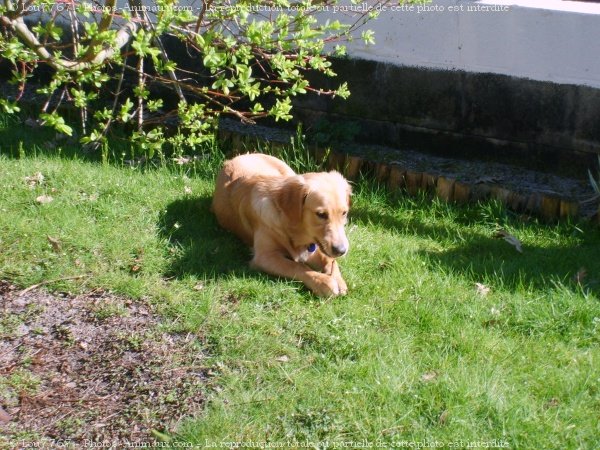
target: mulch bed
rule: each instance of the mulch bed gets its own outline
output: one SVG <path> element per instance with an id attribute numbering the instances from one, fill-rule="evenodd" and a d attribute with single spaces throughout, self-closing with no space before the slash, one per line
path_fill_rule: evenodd
<path id="1" fill-rule="evenodd" d="M 150 305 L 113 295 L 103 291 L 95 291 L 84 295 L 50 294 L 41 290 L 21 291 L 6 281 L 0 281 L 0 447 L 19 448 L 30 444 L 39 448 L 42 443 L 69 443 L 78 448 L 83 443 L 142 443 L 152 442 L 163 433 L 173 432 L 182 418 L 201 412 L 208 373 L 198 336 L 168 332 Z"/>

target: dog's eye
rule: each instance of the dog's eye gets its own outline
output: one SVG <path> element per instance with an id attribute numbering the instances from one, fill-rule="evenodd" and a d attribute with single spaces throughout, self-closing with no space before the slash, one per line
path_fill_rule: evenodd
<path id="1" fill-rule="evenodd" d="M 343 211 L 342 214 L 342 216 L 346 217 L 348 213 L 348 211 Z"/>
<path id="2" fill-rule="evenodd" d="M 328 218 L 328 213 L 326 212 L 319 211 L 315 213 L 319 218 L 323 220 L 327 220 Z"/>

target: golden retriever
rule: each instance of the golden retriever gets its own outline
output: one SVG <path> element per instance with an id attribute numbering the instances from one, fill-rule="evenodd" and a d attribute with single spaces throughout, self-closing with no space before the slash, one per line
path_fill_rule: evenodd
<path id="1" fill-rule="evenodd" d="M 347 291 L 347 286 L 341 274 L 335 258 L 345 255 L 350 248 L 344 229 L 350 204 L 351 187 L 341 174 L 335 171 L 298 175 L 284 162 L 272 156 L 261 154 L 245 154 L 226 161 L 216 180 L 216 187 L 212 203 L 212 209 L 220 225 L 235 234 L 253 248 L 252 267 L 270 274 L 301 281 L 314 293 L 321 296 L 344 295 Z"/>

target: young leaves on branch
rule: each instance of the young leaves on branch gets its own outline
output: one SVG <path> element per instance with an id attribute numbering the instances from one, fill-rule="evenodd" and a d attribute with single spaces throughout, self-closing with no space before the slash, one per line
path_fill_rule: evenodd
<path id="1" fill-rule="evenodd" d="M 374 32 L 360 28 L 373 17 L 377 8 L 392 2 L 388 0 L 351 1 L 355 7 L 343 13 L 335 12 L 348 3 L 344 0 L 239 0 L 205 0 L 195 3 L 176 0 L 130 0 L 124 6 L 116 0 L 57 2 L 46 0 L 30 0 L 25 3 L 8 0 L 0 8 L 0 20 L 6 31 L 0 35 L 0 58 L 13 65 L 13 81 L 18 88 L 13 98 L 2 99 L 0 106 L 5 112 L 16 113 L 25 86 L 39 67 L 46 66 L 52 70 L 51 80 L 35 89 L 46 98 L 41 103 L 40 120 L 59 132 L 72 135 L 76 126 L 84 144 L 99 145 L 118 127 L 130 136 L 128 142 L 149 155 L 182 145 L 192 147 L 212 138 L 213 129 L 222 113 L 232 115 L 247 123 L 268 116 L 278 121 L 292 118 L 292 97 L 311 93 L 346 98 L 350 93 L 345 82 L 336 90 L 328 90 L 311 84 L 306 75 L 310 72 L 319 72 L 330 77 L 335 76 L 330 58 L 346 55 L 345 42 L 358 35 L 367 45 L 375 42 Z M 79 124 L 68 124 L 63 115 L 69 108 L 79 110 Z M 167 133 L 160 128 L 169 120 L 176 131 Z"/>

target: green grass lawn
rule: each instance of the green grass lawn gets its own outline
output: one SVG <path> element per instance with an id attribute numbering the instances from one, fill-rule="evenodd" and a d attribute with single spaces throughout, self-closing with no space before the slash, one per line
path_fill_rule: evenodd
<path id="1" fill-rule="evenodd" d="M 495 202 L 456 208 L 426 197 L 390 196 L 370 182 L 357 182 L 348 230 L 352 250 L 340 263 L 350 290 L 346 297 L 319 300 L 296 282 L 277 279 L 248 270 L 249 250 L 233 236 L 219 229 L 209 210 L 215 168 L 209 161 L 198 167 L 137 169 L 118 164 L 108 165 L 69 156 L 46 156 L 26 142 L 19 153 L 18 137 L 0 142 L 0 277 L 25 286 L 54 280 L 46 289 L 84 291 L 99 287 L 156 304 L 172 328 L 198 334 L 205 344 L 213 377 L 207 388 L 208 403 L 202 415 L 190 418 L 177 431 L 176 439 L 204 446 L 245 442 L 282 444 L 289 448 L 328 441 L 331 448 L 371 443 L 374 447 L 437 448 L 502 445 L 520 449 L 591 449 L 600 447 L 600 260 L 600 230 L 585 224 L 542 225 L 535 221 L 519 222 Z M 523 253 L 492 234 L 501 227 L 523 241 Z M 587 273 L 579 284 L 572 279 L 583 267 Z M 44 176 L 43 183 L 25 180 L 39 172 Z M 44 194 L 54 199 L 42 205 L 35 199 Z M 490 289 L 478 291 L 476 282 Z"/>

